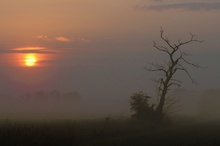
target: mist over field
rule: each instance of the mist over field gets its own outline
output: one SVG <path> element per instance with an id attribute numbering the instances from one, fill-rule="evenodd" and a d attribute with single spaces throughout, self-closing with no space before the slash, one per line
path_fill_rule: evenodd
<path id="1" fill-rule="evenodd" d="M 46 94 L 44 91 L 39 91 L 33 94 L 26 94 L 18 96 L 0 95 L 0 108 L 1 114 L 0 118 L 3 119 L 17 119 L 15 118 L 22 119 L 52 119 L 86 119 L 103 118 L 107 116 L 129 116 L 129 101 L 120 100 L 102 99 L 87 99 L 83 97 L 77 92 L 60 93 L 58 90 L 54 90 Z"/>
<path id="2" fill-rule="evenodd" d="M 78 92 L 65 92 L 63 93 L 57 90 L 53 90 L 48 92 L 40 90 L 34 93 L 27 93 L 22 95 L 16 96 L 9 95 L 5 94 L 0 94 L 0 118 L 3 119 L 44 119 L 73 119 L 77 120 L 84 119 L 103 119 L 106 117 L 118 118 L 123 117 L 130 117 L 131 113 L 130 106 L 130 97 L 123 99 L 111 99 L 93 98 L 93 99 L 84 97 Z M 218 112 L 220 108 L 220 97 L 220 89 L 212 89 L 201 91 L 192 90 L 188 90 L 183 88 L 180 88 L 173 91 L 171 95 L 175 100 L 175 104 L 170 107 L 167 112 L 167 115 L 175 118 L 175 116 L 195 117 L 199 120 L 212 120 L 220 118 Z M 152 98 L 151 103 L 157 102 L 157 98 Z M 169 106 L 169 100 L 168 103 Z"/>

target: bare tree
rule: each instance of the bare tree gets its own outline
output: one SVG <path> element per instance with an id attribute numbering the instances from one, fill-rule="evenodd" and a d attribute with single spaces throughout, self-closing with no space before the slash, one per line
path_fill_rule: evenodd
<path id="1" fill-rule="evenodd" d="M 161 77 L 160 78 L 155 81 L 157 81 L 157 85 L 156 89 L 159 96 L 159 103 L 156 109 L 158 115 L 162 118 L 165 113 L 164 105 L 165 105 L 166 100 L 168 91 L 171 89 L 171 86 L 179 86 L 183 83 L 182 82 L 181 80 L 175 78 L 174 75 L 178 72 L 182 72 L 186 73 L 189 78 L 192 82 L 192 84 L 196 84 L 196 83 L 193 79 L 185 66 L 185 65 L 189 65 L 197 68 L 201 66 L 192 63 L 186 59 L 187 56 L 191 56 L 191 55 L 181 50 L 182 46 L 186 45 L 193 42 L 197 42 L 201 43 L 202 41 L 198 40 L 196 36 L 192 34 L 190 34 L 190 36 L 189 40 L 183 42 L 180 40 L 175 44 L 176 43 L 171 43 L 169 39 L 165 37 L 164 36 L 164 31 L 161 26 L 160 34 L 160 37 L 165 44 L 166 45 L 158 45 L 155 41 L 154 44 L 154 48 L 161 52 L 165 53 L 168 57 L 168 61 L 164 64 L 150 64 L 149 68 L 145 67 L 146 71 L 159 72 L 161 73 Z"/>

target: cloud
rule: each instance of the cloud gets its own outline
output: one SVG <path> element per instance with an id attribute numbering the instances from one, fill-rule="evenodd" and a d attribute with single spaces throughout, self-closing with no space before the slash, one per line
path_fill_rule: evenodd
<path id="1" fill-rule="evenodd" d="M 64 37 L 55 37 L 56 42 L 57 41 L 64 42 L 70 42 L 74 40 Z"/>
<path id="2" fill-rule="evenodd" d="M 46 41 L 55 42 L 55 41 L 67 43 L 69 42 L 73 42 L 78 43 L 76 42 L 81 43 L 79 42 L 84 43 L 91 43 L 92 41 L 92 40 L 85 38 L 73 38 L 75 39 L 71 38 L 71 39 L 66 37 L 60 36 L 59 36 L 52 38 L 47 37 L 49 36 L 43 35 L 37 35 L 39 36 L 35 36 L 34 38 L 39 39 Z"/>
<path id="3" fill-rule="evenodd" d="M 88 39 L 82 38 L 80 38 L 79 41 L 82 42 L 87 43 L 91 43 L 92 41 Z"/>
<path id="4" fill-rule="evenodd" d="M 40 35 L 33 37 L 39 39 L 46 41 L 50 41 L 51 40 L 47 37 L 49 36 L 43 35 Z"/>
<path id="5" fill-rule="evenodd" d="M 46 54 L 54 54 L 58 53 L 53 50 L 50 50 L 43 47 L 20 47 L 22 48 L 7 49 L 2 49 L 1 48 L 0 53 L 31 53 Z"/>
<path id="6" fill-rule="evenodd" d="M 187 2 L 171 3 L 167 3 L 169 2 L 164 3 L 164 2 L 159 4 L 143 5 L 144 6 L 137 5 L 135 8 L 139 10 L 153 10 L 157 11 L 168 10 L 173 10 L 180 9 L 194 11 L 204 10 L 208 11 L 215 10 L 220 10 L 220 2 L 214 2 L 216 1 L 209 2 L 205 2 L 199 1 L 201 2 Z"/>
<path id="7" fill-rule="evenodd" d="M 72 39 L 65 37 L 59 36 L 54 38 L 50 38 L 46 35 L 38 35 L 33 38 L 40 39 L 46 41 L 56 41 L 65 42 L 69 42 L 74 41 Z"/>

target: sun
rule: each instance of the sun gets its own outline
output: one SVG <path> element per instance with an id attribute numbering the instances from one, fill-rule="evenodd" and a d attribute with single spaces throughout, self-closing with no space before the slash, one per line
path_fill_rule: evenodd
<path id="1" fill-rule="evenodd" d="M 25 66 L 30 67 L 36 66 L 37 61 L 37 57 L 33 54 L 26 54 L 24 60 L 24 62 Z"/>

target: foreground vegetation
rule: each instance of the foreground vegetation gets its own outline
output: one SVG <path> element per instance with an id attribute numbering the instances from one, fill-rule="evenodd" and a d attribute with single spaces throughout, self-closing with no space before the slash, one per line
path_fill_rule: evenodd
<path id="1" fill-rule="evenodd" d="M 41 146 L 47 146 L 51 145 L 56 146 L 66 145 L 87 146 L 105 146 L 105 145 L 109 146 L 136 145 L 134 146 L 151 145 L 188 145 L 186 146 L 195 145 L 216 145 L 220 144 L 220 123 L 216 121 L 208 122 L 184 122 L 172 123 L 168 122 L 160 123 L 149 123 L 131 120 L 129 119 L 112 119 L 106 118 L 102 120 L 80 120 L 82 121 L 70 120 L 42 121 L 38 122 L 30 121 L 15 121 L 5 120 L 1 121 L 0 126 L 0 145 L 9 146 L 24 145 Z"/>

